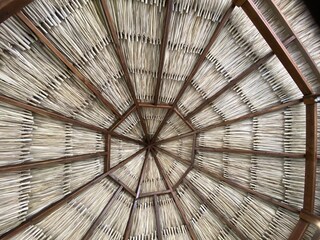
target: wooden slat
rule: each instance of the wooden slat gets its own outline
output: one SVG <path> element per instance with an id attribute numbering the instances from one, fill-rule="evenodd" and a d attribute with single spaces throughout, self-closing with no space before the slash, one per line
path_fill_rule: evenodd
<path id="1" fill-rule="evenodd" d="M 111 151 L 111 136 L 110 134 L 106 134 L 104 135 L 105 143 L 105 151 L 107 151 L 107 153 L 104 158 L 104 172 L 106 172 L 110 170 Z"/>
<path id="2" fill-rule="evenodd" d="M 94 158 L 104 156 L 108 154 L 109 153 L 105 151 L 103 152 L 92 153 L 80 155 L 68 157 L 64 157 L 53 159 L 39 161 L 31 162 L 26 162 L 18 164 L 2 166 L 0 166 L 0 173 L 6 173 L 10 172 L 19 171 L 36 168 L 38 169 L 41 168 L 45 168 L 59 164 L 69 163 L 87 160 L 90 158 Z"/>
<path id="3" fill-rule="evenodd" d="M 140 108 L 141 107 L 150 108 L 156 108 L 165 109 L 169 109 L 173 106 L 166 104 L 160 104 L 144 103 L 139 103 Z"/>
<path id="4" fill-rule="evenodd" d="M 172 190 L 176 190 L 179 186 L 185 179 L 186 177 L 193 168 L 193 166 L 189 166 L 188 168 L 183 174 L 180 178 L 175 184 L 172 188 L 174 189 Z"/>
<path id="5" fill-rule="evenodd" d="M 155 153 L 155 152 L 152 151 L 153 156 L 160 173 L 160 174 L 163 178 L 165 181 L 166 186 L 170 189 L 171 193 L 171 194 L 183 220 L 186 225 L 188 230 L 191 237 L 191 239 L 196 240 L 197 238 L 195 233 L 190 224 L 190 223 L 187 218 L 186 214 L 178 197 L 176 193 L 173 189 L 171 185 L 170 181 L 168 177 L 164 172 L 160 162 L 159 161 Z"/>
<path id="6" fill-rule="evenodd" d="M 251 194 L 264 201 L 272 204 L 276 206 L 284 208 L 290 211 L 295 213 L 299 213 L 301 211 L 295 207 L 289 205 L 271 197 L 264 194 L 258 192 L 242 185 L 230 179 L 216 173 L 209 171 L 198 166 L 194 165 L 193 168 L 209 176 L 219 180 L 220 181 L 227 183 L 227 184 L 244 192 Z M 161 148 L 157 148 L 157 150 L 161 151 L 172 157 L 176 160 L 184 164 L 187 164 L 188 160 L 183 159 L 180 157 L 172 153 Z"/>
<path id="7" fill-rule="evenodd" d="M 149 155 L 150 148 L 148 148 L 145 155 L 145 159 L 143 164 L 141 172 L 138 183 L 136 191 L 136 198 L 140 198 L 139 197 L 141 193 L 141 189 L 142 183 L 145 175 L 146 169 L 147 171 L 146 167 L 148 159 L 148 155 Z"/>
<path id="8" fill-rule="evenodd" d="M 169 194 L 172 192 L 169 190 L 163 190 L 159 191 L 155 191 L 153 192 L 141 193 L 139 196 L 139 200 L 140 198 L 151 197 L 155 195 L 162 195 Z"/>
<path id="9" fill-rule="evenodd" d="M 32 0 L 1 0 L 0 3 L 0 23 L 1 23 L 7 19 L 12 16 L 30 3 L 34 1 Z"/>
<path id="10" fill-rule="evenodd" d="M 233 124 L 234 123 L 242 121 L 253 118 L 254 117 L 262 116 L 262 115 L 278 111 L 287 107 L 296 105 L 304 101 L 302 100 L 304 99 L 297 99 L 299 100 L 288 101 L 290 102 L 278 104 L 274 106 L 266 108 L 256 112 L 243 115 L 243 116 L 239 117 L 219 123 L 210 125 L 206 127 L 193 131 L 173 137 L 157 141 L 158 142 L 154 142 L 150 145 L 161 144 L 167 142 L 173 141 L 178 139 L 190 136 L 196 133 L 204 132 L 215 128 Z"/>
<path id="11" fill-rule="evenodd" d="M 207 45 L 199 57 L 192 70 L 190 74 L 184 82 L 184 83 L 176 97 L 172 105 L 172 107 L 167 113 L 165 117 L 159 126 L 153 137 L 152 142 L 155 142 L 161 130 L 174 111 L 174 108 L 176 108 L 179 101 L 185 91 L 195 75 L 202 64 L 205 60 L 208 53 L 213 44 L 216 40 L 221 32 L 226 23 L 230 17 L 232 12 L 234 9 L 234 5 L 232 4 L 228 10 L 226 12 L 222 19 L 218 24 L 216 28 Z"/>
<path id="12" fill-rule="evenodd" d="M 198 196 L 205 205 L 217 216 L 219 220 L 229 227 L 240 239 L 244 240 L 249 239 L 232 223 L 211 203 L 210 202 L 198 189 L 191 184 L 188 180 L 184 179 L 184 183 L 194 192 L 196 196 Z"/>
<path id="13" fill-rule="evenodd" d="M 174 108 L 174 111 L 186 125 L 193 131 L 195 130 L 195 129 L 192 124 L 193 123 L 191 123 L 180 113 L 178 109 Z"/>
<path id="14" fill-rule="evenodd" d="M 313 94 L 312 88 L 301 72 L 297 65 L 292 58 L 290 54 L 265 18 L 261 13 L 252 0 L 246 0 L 245 2 L 241 1 L 241 7 L 247 15 L 251 20 L 257 29 L 264 38 L 270 47 L 276 55 L 286 69 L 301 91 L 304 95 L 308 95 Z M 234 3 L 237 4 L 238 0 L 233 0 Z"/>
<path id="15" fill-rule="evenodd" d="M 111 205 L 112 205 L 115 200 L 117 199 L 121 192 L 123 188 L 121 185 L 116 192 L 115 190 L 115 192 L 104 208 L 100 213 L 98 217 L 95 220 L 87 231 L 85 235 L 82 238 L 82 240 L 88 240 L 92 237 L 95 230 L 101 223 L 105 217 L 105 216 L 109 210 Z"/>
<path id="16" fill-rule="evenodd" d="M 140 120 L 141 125 L 146 138 L 148 139 L 149 138 L 145 122 L 142 116 L 140 107 L 139 106 L 131 79 L 126 61 L 120 43 L 114 22 L 109 11 L 106 0 L 101 0 L 102 5 L 108 27 L 110 31 L 112 39 L 114 44 L 113 45 L 118 58 L 121 66 L 123 70 L 124 76 L 125 81 L 134 103 L 136 107 L 137 114 Z"/>
<path id="17" fill-rule="evenodd" d="M 235 77 L 227 84 L 216 93 L 207 99 L 202 103 L 194 110 L 187 115 L 185 119 L 189 119 L 192 117 L 197 114 L 204 108 L 219 97 L 228 90 L 230 89 L 243 80 L 251 73 L 256 70 L 261 66 L 271 59 L 271 57 L 275 55 L 274 54 L 273 52 L 270 52 L 246 69 L 241 73 Z M 284 41 L 284 45 L 286 46 L 290 44 L 295 38 L 296 37 L 292 36 L 290 37 Z"/>
<path id="18" fill-rule="evenodd" d="M 110 135 L 115 138 L 118 139 L 130 142 L 133 142 L 137 144 L 142 145 L 144 146 L 145 144 L 143 141 L 137 140 L 123 135 L 115 133 L 116 132 L 110 132 Z"/>
<path id="19" fill-rule="evenodd" d="M 197 143 L 197 135 L 196 132 L 193 136 L 193 140 L 191 154 L 191 162 L 193 166 L 195 162 L 195 158 Z"/>
<path id="20" fill-rule="evenodd" d="M 301 52 L 301 53 L 317 78 L 318 79 L 320 79 L 320 72 L 318 67 L 317 66 L 317 65 L 313 59 L 310 55 L 307 49 L 304 47 L 299 38 L 293 30 L 286 18 L 281 12 L 277 5 L 272 1 L 274 0 L 266 0 L 266 1 L 268 4 L 273 13 L 281 23 L 281 24 L 289 33 L 289 34 L 294 36 L 296 45 L 299 49 Z"/>
<path id="21" fill-rule="evenodd" d="M 109 129 L 109 131 L 113 132 L 130 114 L 135 110 L 136 106 L 134 105 L 133 105 L 117 120 L 119 121 L 114 122 L 114 123 Z"/>
<path id="22" fill-rule="evenodd" d="M 160 216 L 158 200 L 158 196 L 156 195 L 154 195 L 153 198 L 155 212 L 156 224 L 157 239 L 160 240 L 162 240 L 163 239 L 162 234 L 162 228 L 160 220 Z"/>
<path id="23" fill-rule="evenodd" d="M 91 83 L 91 81 L 84 76 L 67 58 L 64 54 L 60 52 L 48 38 L 38 29 L 28 17 L 21 12 L 18 12 L 17 15 L 20 19 L 23 22 L 27 25 L 34 34 L 38 37 L 40 41 L 48 47 L 58 58 L 59 59 L 70 69 L 77 78 L 75 79 L 79 79 L 102 103 L 116 115 L 116 117 L 120 118 L 121 116 L 120 114 L 108 100 L 103 97 L 101 91 Z"/>
<path id="24" fill-rule="evenodd" d="M 115 176 L 111 174 L 108 176 L 112 179 L 118 184 L 124 188 L 122 189 L 125 189 L 131 196 L 135 198 L 136 197 L 136 193 L 128 186 L 118 178 Z"/>
<path id="25" fill-rule="evenodd" d="M 309 223 L 301 219 L 299 219 L 299 220 L 292 232 L 288 239 L 289 240 L 299 240 L 303 239 L 304 234 L 306 231 L 309 225 Z"/>
<path id="26" fill-rule="evenodd" d="M 238 149 L 224 148 L 204 147 L 198 147 L 195 149 L 200 151 L 207 152 L 212 152 L 227 153 L 246 154 L 260 156 L 278 157 L 282 158 L 284 157 L 293 158 L 305 158 L 305 154 L 295 153 L 276 152 L 270 151 L 251 150 L 243 149 Z"/>
<path id="27" fill-rule="evenodd" d="M 305 174 L 304 197 L 303 210 L 309 213 L 313 213 L 314 209 L 316 193 L 316 183 L 317 173 L 316 175 L 317 167 L 317 104 L 313 103 L 314 104 L 307 104 L 306 107 L 306 157 Z"/>
<path id="28" fill-rule="evenodd" d="M 137 203 L 137 199 L 134 199 L 134 201 L 130 211 L 128 220 L 126 226 L 124 234 L 123 239 L 129 239 L 130 237 L 131 230 L 132 228 L 133 220 L 133 216 L 136 209 Z"/>
<path id="29" fill-rule="evenodd" d="M 0 239 L 3 240 L 11 239 L 17 234 L 24 230 L 31 225 L 36 223 L 40 221 L 55 211 L 60 207 L 69 201 L 73 199 L 93 185 L 99 182 L 106 177 L 129 162 L 146 149 L 147 148 L 143 148 L 123 161 L 119 163 L 119 164 L 112 168 L 107 172 L 100 175 L 95 178 L 74 191 L 61 199 L 51 204 L 34 215 L 30 217 L 25 221 L 20 224 L 6 233 L 0 236 Z"/>
<path id="30" fill-rule="evenodd" d="M 53 111 L 30 105 L 26 103 L 1 95 L 0 96 L 0 102 L 3 102 L 13 106 L 27 110 L 33 112 L 42 116 L 51 118 L 52 119 L 64 122 L 73 124 L 74 125 L 82 127 L 98 132 L 106 132 L 106 130 L 100 127 L 86 123 L 80 121 L 69 117 L 67 117 L 59 113 Z"/>
<path id="31" fill-rule="evenodd" d="M 313 214 L 311 214 L 302 210 L 300 213 L 300 218 L 310 223 L 315 225 L 316 226 L 320 229 L 320 216 Z"/>
<path id="32" fill-rule="evenodd" d="M 166 3 L 166 10 L 165 17 L 163 25 L 163 33 L 161 43 L 160 55 L 159 60 L 159 65 L 157 75 L 157 81 L 155 89 L 154 99 L 154 103 L 157 105 L 160 92 L 160 88 L 163 70 L 164 63 L 165 59 L 165 54 L 168 42 L 169 29 L 170 25 L 170 21 L 172 14 L 173 1 L 171 0 L 167 0 Z"/>

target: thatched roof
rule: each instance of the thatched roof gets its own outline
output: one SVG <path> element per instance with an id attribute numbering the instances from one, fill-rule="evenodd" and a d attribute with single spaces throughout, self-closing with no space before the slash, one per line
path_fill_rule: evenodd
<path id="1" fill-rule="evenodd" d="M 3 0 L 0 4 L 0 152 L 0 239 L 198 239 L 320 239 L 320 164 L 317 160 L 320 147 L 318 139 L 318 101 L 320 90 L 320 28 L 315 23 L 305 5 L 298 0 L 64 0 Z"/>

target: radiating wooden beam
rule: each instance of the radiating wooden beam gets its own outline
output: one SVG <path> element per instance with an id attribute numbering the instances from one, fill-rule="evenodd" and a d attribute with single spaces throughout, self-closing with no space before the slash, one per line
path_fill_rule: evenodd
<path id="1" fill-rule="evenodd" d="M 309 213 L 313 213 L 315 204 L 316 192 L 317 168 L 317 109 L 317 103 L 311 104 L 306 104 L 306 157 L 305 174 L 304 195 L 303 210 Z"/>
<path id="2" fill-rule="evenodd" d="M 305 154 L 300 153 L 296 153 L 276 152 L 271 151 L 251 150 L 244 149 L 224 148 L 204 147 L 197 147 L 196 150 L 206 152 L 212 152 L 227 153 L 246 154 L 259 156 L 276 157 L 285 158 L 283 157 L 294 158 L 305 158 Z"/>
<path id="3" fill-rule="evenodd" d="M 173 187 L 173 190 L 176 190 L 179 186 L 185 179 L 186 177 L 193 168 L 193 166 L 189 166 L 188 168 L 183 174 L 180 178 L 175 184 Z"/>
<path id="4" fill-rule="evenodd" d="M 180 113 L 178 109 L 174 108 L 174 111 L 185 124 L 193 131 L 195 130 L 194 126 Z"/>
<path id="5" fill-rule="evenodd" d="M 19 171 L 36 168 L 38 169 L 41 168 L 45 168 L 53 166 L 60 164 L 69 163 L 87 160 L 90 158 L 94 158 L 104 156 L 108 154 L 109 153 L 105 151 L 103 152 L 91 153 L 87 154 L 79 155 L 68 157 L 64 157 L 53 159 L 39 161 L 27 162 L 11 165 L 0 166 L 0 173 L 5 173 Z"/>
<path id="6" fill-rule="evenodd" d="M 140 108 L 141 107 L 148 108 L 157 108 L 164 109 L 168 109 L 172 108 L 172 106 L 167 104 L 160 104 L 144 103 L 139 103 Z"/>
<path id="7" fill-rule="evenodd" d="M 164 172 L 160 162 L 157 157 L 155 153 L 155 152 L 152 151 L 153 156 L 156 164 L 159 170 L 160 174 L 163 178 L 165 181 L 166 186 L 170 189 L 171 193 L 171 194 L 176 205 L 184 222 L 185 223 L 191 237 L 191 239 L 196 240 L 197 238 L 195 233 L 190 223 L 187 218 L 186 214 L 178 197 L 176 193 L 173 189 L 169 179 L 167 175 Z"/>
<path id="8" fill-rule="evenodd" d="M 227 21 L 228 21 L 235 6 L 232 4 L 228 10 L 226 12 L 222 19 L 218 24 L 216 28 L 207 45 L 199 57 L 187 79 L 185 80 L 183 85 L 179 91 L 172 105 L 172 107 L 167 113 L 165 117 L 159 126 L 153 137 L 152 142 L 155 142 L 161 130 L 174 111 L 174 108 L 176 108 L 179 101 L 185 91 L 195 75 L 205 60 L 208 53 L 213 44 L 216 40 L 221 32 Z"/>
<path id="9" fill-rule="evenodd" d="M 196 132 L 193 136 L 193 139 L 191 153 L 191 162 L 193 166 L 195 162 L 195 156 L 197 144 L 197 135 Z"/>
<path id="10" fill-rule="evenodd" d="M 159 191 L 150 192 L 142 193 L 139 195 L 139 200 L 140 198 L 151 197 L 155 195 L 162 195 L 169 194 L 172 192 L 169 190 L 161 190 Z"/>
<path id="11" fill-rule="evenodd" d="M 166 3 L 166 10 L 165 17 L 163 25 L 163 33 L 161 42 L 161 46 L 159 59 L 159 63 L 157 75 L 157 81 L 155 89 L 154 99 L 154 103 L 157 104 L 159 99 L 161 81 L 162 77 L 163 69 L 165 58 L 165 54 L 168 42 L 169 29 L 170 25 L 170 21 L 172 14 L 173 1 L 171 0 L 167 0 Z"/>
<path id="12" fill-rule="evenodd" d="M 262 115 L 278 111 L 287 107 L 296 105 L 304 101 L 302 100 L 304 99 L 296 99 L 298 100 L 293 100 L 286 103 L 282 103 L 257 111 L 253 113 L 246 114 L 242 116 L 229 120 L 227 120 L 223 122 L 210 125 L 190 132 L 173 137 L 157 141 L 158 142 L 151 143 L 151 145 L 156 145 L 176 140 L 182 138 L 190 136 L 196 133 L 204 132 L 212 129 L 232 124 L 238 122 L 253 118 L 254 117 L 262 116 Z"/>
<path id="13" fill-rule="evenodd" d="M 127 191 L 131 196 L 135 198 L 136 197 L 136 193 L 128 186 L 118 178 L 115 176 L 111 174 L 110 173 L 109 177 L 118 184 L 123 187 L 123 189 Z"/>
<path id="14" fill-rule="evenodd" d="M 130 212 L 128 221 L 126 227 L 123 239 L 129 239 L 132 227 L 133 221 L 133 216 L 135 212 L 137 206 L 137 202 L 140 195 L 142 182 L 143 181 L 146 169 L 146 164 L 148 159 L 148 155 L 150 150 L 148 147 L 145 156 L 145 158 L 143 164 L 139 178 L 137 186 L 135 193 L 135 198 Z"/>
<path id="15" fill-rule="evenodd" d="M 171 152 L 159 147 L 155 146 L 154 145 L 154 149 L 159 150 L 157 151 L 161 151 L 167 155 L 184 164 L 188 166 L 192 164 L 190 160 L 187 160 L 180 157 L 176 155 Z"/>
<path id="16" fill-rule="evenodd" d="M 307 222 L 312 224 L 318 227 L 320 231 L 320 216 L 306 212 L 307 211 L 303 210 L 300 213 L 300 218 Z"/>
<path id="17" fill-rule="evenodd" d="M 121 116 L 120 114 L 108 100 L 104 98 L 101 92 L 97 87 L 92 84 L 90 80 L 85 77 L 67 58 L 57 47 L 55 47 L 53 43 L 37 28 L 34 24 L 24 13 L 18 11 L 17 15 L 23 23 L 24 22 L 30 29 L 38 38 L 41 42 L 45 45 L 67 66 L 80 81 L 104 104 L 105 108 L 106 107 L 112 111 L 115 115 L 116 117 L 120 118 Z"/>
<path id="18" fill-rule="evenodd" d="M 155 212 L 156 226 L 157 238 L 158 240 L 162 240 L 163 239 L 162 234 L 162 228 L 160 220 L 160 216 L 158 200 L 158 196 L 156 195 L 154 195 L 153 198 Z"/>
<path id="19" fill-rule="evenodd" d="M 110 132 L 113 132 L 124 120 L 125 122 L 125 119 L 137 108 L 135 107 L 137 106 L 133 105 L 117 120 L 119 121 L 114 122 L 114 123 L 109 129 Z"/>
<path id="20" fill-rule="evenodd" d="M 294 31 L 290 25 L 286 18 L 281 12 L 277 5 L 272 1 L 274 0 L 265 0 L 272 11 L 272 14 L 274 14 L 280 22 L 282 26 L 283 27 L 287 30 L 289 34 L 294 36 L 295 38 L 295 43 L 296 45 L 299 49 L 302 55 L 303 56 L 317 78 L 318 79 L 320 79 L 320 72 L 318 66 L 310 55 L 307 49 L 304 47 L 299 38 Z"/>
<path id="21" fill-rule="evenodd" d="M 243 233 L 232 223 L 207 199 L 198 189 L 191 184 L 189 180 L 184 179 L 184 183 L 195 193 L 195 195 L 199 197 L 200 199 L 210 210 L 212 212 L 217 216 L 219 220 L 227 226 L 236 234 L 239 239 L 244 240 L 248 239 L 245 235 L 244 233 Z"/>
<path id="22" fill-rule="evenodd" d="M 200 112 L 200 111 L 219 97 L 228 90 L 230 89 L 243 80 L 250 74 L 264 64 L 274 56 L 274 52 L 270 52 L 267 54 L 259 60 L 257 61 L 242 72 L 235 77 L 228 83 L 217 92 L 202 103 L 195 109 L 186 116 L 186 119 L 189 119 Z M 286 46 L 290 44 L 295 38 L 296 37 L 292 36 L 290 37 L 284 41 L 284 45 Z"/>
<path id="23" fill-rule="evenodd" d="M 111 136 L 110 134 L 106 134 L 104 135 L 105 143 L 105 150 L 107 153 L 104 158 L 104 172 L 106 172 L 110 170 L 111 153 Z"/>
<path id="24" fill-rule="evenodd" d="M 7 19 L 12 16 L 30 3 L 34 1 L 32 0 L 1 0 L 0 3 L 0 23 L 1 23 Z"/>
<path id="25" fill-rule="evenodd" d="M 228 184 L 229 185 L 244 192 L 251 194 L 256 197 L 264 201 L 272 204 L 276 206 L 284 208 L 290 211 L 295 213 L 299 213 L 301 209 L 298 209 L 295 207 L 289 205 L 271 197 L 251 189 L 240 184 L 230 179 L 216 173 L 207 170 L 198 166 L 194 165 L 193 168 L 211 177 Z M 157 150 L 161 151 L 172 157 L 178 161 L 184 164 L 187 164 L 188 160 L 183 159 L 180 157 L 172 153 L 161 148 L 157 148 Z"/>
<path id="26" fill-rule="evenodd" d="M 63 205 L 71 200 L 75 198 L 93 185 L 99 182 L 112 173 L 118 169 L 122 167 L 133 159 L 138 155 L 143 152 L 146 148 L 143 148 L 121 162 L 107 172 L 100 175 L 95 178 L 77 189 L 74 191 L 68 194 L 61 199 L 49 205 L 23 222 L 16 227 L 12 229 L 0 236 L 0 239 L 3 240 L 11 239 L 16 235 L 27 228 L 28 227 L 33 224 L 35 224 L 43 219 L 55 211 Z"/>
<path id="27" fill-rule="evenodd" d="M 242 8 L 247 15 L 273 51 L 286 69 L 299 88 L 301 92 L 305 95 L 313 94 L 312 87 L 305 78 L 300 70 L 297 65 L 292 58 L 290 54 L 274 31 L 271 26 L 252 0 L 233 0 L 234 4 Z"/>
<path id="28" fill-rule="evenodd" d="M 309 223 L 301 219 L 299 219 L 299 220 L 295 227 L 291 233 L 288 239 L 289 240 L 299 240 L 303 239 L 305 233 L 309 225 Z"/>
<path id="29" fill-rule="evenodd" d="M 115 138 L 118 139 L 130 142 L 133 142 L 137 144 L 145 146 L 145 143 L 139 140 L 134 139 L 123 135 L 122 134 L 118 134 L 114 132 L 110 132 L 110 135 Z"/>
<path id="30" fill-rule="evenodd" d="M 109 11 L 106 0 L 101 0 L 102 6 L 106 19 L 107 24 L 111 34 L 112 39 L 114 44 L 113 45 L 118 58 L 124 74 L 124 77 L 125 81 L 134 103 L 136 107 L 137 114 L 139 118 L 142 128 L 146 138 L 148 139 L 149 138 L 145 122 L 142 116 L 141 110 L 139 106 L 139 105 L 132 82 L 128 68 L 123 51 L 122 50 L 114 22 Z"/>
<path id="31" fill-rule="evenodd" d="M 116 192 L 115 190 L 115 192 L 108 202 L 106 206 L 104 208 L 100 213 L 99 215 L 94 221 L 86 233 L 82 238 L 82 240 L 90 240 L 93 235 L 95 230 L 101 223 L 105 217 L 109 210 L 111 206 L 118 197 L 120 194 L 123 188 L 121 185 Z"/>

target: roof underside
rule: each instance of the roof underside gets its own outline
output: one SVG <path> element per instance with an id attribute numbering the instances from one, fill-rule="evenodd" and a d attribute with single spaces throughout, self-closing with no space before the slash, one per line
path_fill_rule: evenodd
<path id="1" fill-rule="evenodd" d="M 245 239 L 320 239 L 320 170 L 318 158 L 318 99 L 320 91 L 320 32 L 303 3 L 297 0 L 147 0 L 143 1 L 133 0 L 4 0 L 0 5 L 0 145 L 0 239 Z"/>

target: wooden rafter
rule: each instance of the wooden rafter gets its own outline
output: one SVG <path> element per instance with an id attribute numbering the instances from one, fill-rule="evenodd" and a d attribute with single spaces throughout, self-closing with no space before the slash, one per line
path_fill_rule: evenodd
<path id="1" fill-rule="evenodd" d="M 140 198 L 151 197 L 155 195 L 162 195 L 169 194 L 172 192 L 169 190 L 159 190 L 161 191 L 156 191 L 152 192 L 142 193 L 139 195 L 139 200 Z"/>
<path id="2" fill-rule="evenodd" d="M 131 79 L 128 67 L 118 38 L 115 25 L 108 8 L 106 0 L 101 0 L 102 5 L 106 19 L 107 24 L 111 34 L 111 36 L 113 40 L 113 45 L 123 71 L 125 81 L 134 103 L 136 107 L 137 114 L 139 118 L 142 128 L 146 138 L 147 141 L 149 139 L 148 134 L 145 122 L 142 116 L 141 110 L 137 99 Z"/>
<path id="3" fill-rule="evenodd" d="M 172 190 L 176 190 L 179 186 L 185 179 L 186 177 L 193 168 L 193 165 L 189 166 L 188 168 L 183 174 L 180 178 L 175 184 L 172 188 L 174 189 Z"/>
<path id="4" fill-rule="evenodd" d="M 158 240 L 162 240 L 163 239 L 162 234 L 162 228 L 160 220 L 160 216 L 158 200 L 158 196 L 156 195 L 154 195 L 153 198 L 155 214 L 156 222 L 156 226 L 157 238 Z"/>
<path id="5" fill-rule="evenodd" d="M 316 226 L 320 229 L 320 216 L 306 212 L 307 211 L 303 210 L 300 213 L 300 218 L 303 219 L 303 220 L 315 225 Z"/>
<path id="6" fill-rule="evenodd" d="M 121 192 L 123 188 L 121 185 L 115 192 L 108 202 L 106 206 L 104 208 L 100 213 L 99 215 L 94 221 L 90 227 L 87 231 L 86 233 L 82 238 L 82 240 L 90 240 L 93 235 L 95 230 L 101 223 L 105 217 L 105 216 L 109 210 L 114 201 L 117 199 Z"/>
<path id="7" fill-rule="evenodd" d="M 205 60 L 208 53 L 213 44 L 216 40 L 221 32 L 226 23 L 230 17 L 234 7 L 233 3 L 231 6 L 226 12 L 222 19 L 218 24 L 216 28 L 207 45 L 199 57 L 192 70 L 190 74 L 184 82 L 184 83 L 176 97 L 172 105 L 172 107 L 167 113 L 165 117 L 162 121 L 158 128 L 153 137 L 152 142 L 155 142 L 156 139 L 161 130 L 174 111 L 174 108 L 176 108 L 179 101 L 182 96 L 190 83 L 202 64 Z"/>
<path id="8" fill-rule="evenodd" d="M 60 207 L 71 200 L 75 198 L 80 194 L 91 187 L 93 185 L 99 182 L 113 172 L 122 167 L 129 162 L 146 149 L 147 148 L 143 148 L 121 162 L 107 172 L 100 175 L 95 178 L 77 189 L 71 193 L 67 195 L 61 199 L 49 205 L 23 222 L 16 227 L 7 232 L 0 236 L 0 239 L 3 240 L 12 239 L 12 237 L 24 230 L 31 225 L 36 223 L 40 221 L 52 213 Z"/>
<path id="9" fill-rule="evenodd" d="M 193 131 L 195 130 L 194 126 L 180 113 L 178 109 L 174 108 L 174 111 L 185 124 Z"/>
<path id="10" fill-rule="evenodd" d="M 0 3 L 0 23 L 1 23 L 13 15 L 18 12 L 23 8 L 33 1 L 34 0 L 1 0 Z"/>
<path id="11" fill-rule="evenodd" d="M 229 153 L 246 154 L 260 156 L 277 157 L 282 158 L 286 157 L 291 158 L 305 158 L 305 154 L 301 153 L 296 153 L 276 152 L 271 151 L 251 150 L 243 149 L 227 148 L 223 148 L 205 147 L 197 147 L 196 150 L 206 152 L 210 152 Z"/>
<path id="12" fill-rule="evenodd" d="M 31 162 L 27 162 L 11 165 L 0 166 L 0 173 L 5 173 L 19 171 L 35 168 L 39 169 L 40 168 L 45 168 L 59 164 L 69 163 L 87 160 L 90 158 L 93 158 L 105 156 L 109 153 L 105 151 L 103 152 L 91 153 L 87 154 L 79 155 L 68 157 L 64 157 L 53 159 L 38 161 Z"/>
<path id="13" fill-rule="evenodd" d="M 297 65 L 292 58 L 290 54 L 284 45 L 274 31 L 271 26 L 265 18 L 257 7 L 252 0 L 233 0 L 234 4 L 242 8 L 247 15 L 273 51 L 297 85 L 302 93 L 305 95 L 313 94 L 312 88 L 301 72 Z"/>
<path id="14" fill-rule="evenodd" d="M 136 193 L 128 186 L 118 178 L 112 174 L 110 174 L 109 177 L 118 184 L 123 187 L 123 189 L 133 197 L 137 196 L 136 195 Z"/>
<path id="15" fill-rule="evenodd" d="M 218 219 L 231 229 L 239 238 L 239 239 L 244 240 L 248 239 L 240 230 L 223 215 L 204 195 L 195 187 L 191 184 L 188 180 L 184 179 L 184 183 L 194 192 L 196 196 L 198 196 L 201 201 L 218 217 Z"/>
<path id="16" fill-rule="evenodd" d="M 147 148 L 146 155 L 145 153 L 145 158 L 143 164 L 139 178 L 137 186 L 135 193 L 135 198 L 132 207 L 130 211 L 129 217 L 125 230 L 123 239 L 129 239 L 132 227 L 133 221 L 133 216 L 137 206 L 137 202 L 140 195 L 142 183 L 145 174 L 147 161 L 148 160 L 148 156 L 150 149 L 151 148 Z"/>
<path id="17" fill-rule="evenodd" d="M 111 136 L 110 134 L 106 134 L 104 135 L 105 143 L 105 150 L 107 153 L 104 158 L 104 172 L 106 172 L 110 170 L 111 153 Z"/>
<path id="18" fill-rule="evenodd" d="M 100 90 L 95 86 L 91 83 L 91 81 L 84 76 L 67 58 L 57 47 L 55 47 L 53 43 L 41 32 L 25 14 L 21 12 L 18 12 L 17 15 L 20 19 L 20 20 L 26 24 L 33 33 L 37 36 L 39 40 L 51 50 L 55 55 L 59 59 L 70 69 L 77 78 L 75 79 L 79 79 L 104 105 L 105 107 L 109 109 L 114 113 L 116 117 L 120 118 L 121 116 L 119 112 L 114 107 L 106 98 L 104 98 Z"/>
<path id="19" fill-rule="evenodd" d="M 262 115 L 278 111 L 287 107 L 296 105 L 304 101 L 302 100 L 304 99 L 296 99 L 298 100 L 293 100 L 286 103 L 283 103 L 272 106 L 253 113 L 246 114 L 242 116 L 229 120 L 227 120 L 223 122 L 210 125 L 187 133 L 161 140 L 154 143 L 152 143 L 152 145 L 159 144 L 172 141 L 190 136 L 196 133 L 204 132 L 212 129 L 232 124 L 238 122 L 253 118 L 254 117 L 262 116 Z"/>
<path id="20" fill-rule="evenodd" d="M 156 108 L 165 109 L 169 109 L 173 106 L 166 104 L 159 104 L 143 103 L 139 103 L 140 108 L 141 107 L 150 108 Z"/>
<path id="21" fill-rule="evenodd" d="M 230 89 L 243 80 L 250 74 L 264 64 L 274 56 L 274 52 L 270 52 L 261 58 L 235 77 L 228 83 L 217 92 L 202 103 L 195 109 L 186 116 L 186 119 L 189 119 L 200 112 L 201 110 L 219 97 L 223 95 L 226 91 Z M 284 41 L 284 45 L 286 46 L 290 44 L 295 38 L 295 36 L 290 37 Z"/>
<path id="22" fill-rule="evenodd" d="M 119 121 L 114 122 L 114 124 L 108 129 L 111 133 L 112 132 L 124 121 L 125 121 L 125 119 L 137 108 L 135 107 L 137 106 L 133 105 L 117 120 Z"/>
<path id="23" fill-rule="evenodd" d="M 305 221 L 300 218 L 298 222 L 293 230 L 290 235 L 288 239 L 289 240 L 299 240 L 303 238 L 304 234 L 306 231 L 309 225 L 309 223 Z"/>
<path id="24" fill-rule="evenodd" d="M 197 238 L 195 233 L 190 223 L 187 218 L 186 214 L 178 197 L 176 193 L 173 189 L 169 179 L 165 173 L 164 172 L 160 162 L 159 161 L 155 153 L 156 152 L 151 151 L 151 154 L 152 152 L 156 164 L 159 170 L 160 174 L 163 178 L 165 181 L 166 186 L 170 189 L 171 194 L 176 205 L 184 222 L 186 225 L 192 240 L 196 240 Z"/>
<path id="25" fill-rule="evenodd" d="M 161 46 L 159 59 L 159 63 L 157 75 L 157 80 L 155 90 L 154 104 L 158 104 L 159 96 L 160 92 L 160 88 L 163 70 L 164 63 L 165 59 L 165 54 L 168 42 L 168 38 L 169 32 L 170 21 L 172 14 L 173 0 L 167 0 L 166 3 L 166 10 L 165 17 L 163 25 L 163 33 L 161 41 Z"/>
<path id="26" fill-rule="evenodd" d="M 289 205 L 271 197 L 251 189 L 240 184 L 230 179 L 223 176 L 207 170 L 195 165 L 194 164 L 193 168 L 205 174 L 210 177 L 217 179 L 235 188 L 252 195 L 264 201 L 274 205 L 278 207 L 281 207 L 286 209 L 294 213 L 298 213 L 301 211 L 295 207 Z M 172 157 L 176 160 L 186 165 L 188 165 L 188 160 L 183 159 L 180 157 L 172 153 L 161 148 L 157 148 L 157 150 L 159 150 Z"/>

